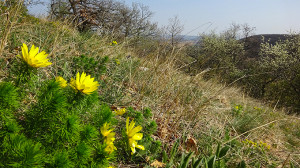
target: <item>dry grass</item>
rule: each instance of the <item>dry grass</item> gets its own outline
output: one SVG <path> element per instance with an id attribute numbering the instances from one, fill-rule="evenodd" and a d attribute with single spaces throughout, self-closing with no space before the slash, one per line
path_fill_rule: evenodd
<path id="1" fill-rule="evenodd" d="M 249 139 L 266 142 L 272 146 L 270 152 L 275 158 L 276 162 L 280 164 L 284 162 L 288 157 L 299 163 L 299 128 L 293 127 L 293 132 L 297 132 L 293 137 L 294 142 L 292 149 L 287 139 L 287 130 L 283 129 L 287 124 L 292 132 L 291 126 L 300 124 L 298 116 L 286 115 L 283 110 L 273 108 L 263 104 L 258 101 L 248 97 L 238 88 L 230 87 L 219 83 L 215 80 L 204 80 L 201 75 L 191 76 L 177 70 L 176 59 L 181 56 L 179 51 L 178 55 L 169 55 L 167 58 L 161 59 L 151 56 L 142 59 L 142 62 L 136 70 L 128 74 L 130 83 L 128 89 L 134 92 L 131 105 L 139 109 L 145 107 L 151 107 L 154 112 L 162 131 L 159 135 L 162 140 L 167 143 L 174 142 L 174 139 L 187 134 L 194 137 L 210 136 L 216 142 L 224 144 L 236 139 L 236 140 L 241 141 L 245 139 Z M 245 108 L 244 112 L 248 117 L 252 117 L 251 121 L 242 121 L 248 118 L 246 116 L 239 119 L 232 115 L 232 110 L 237 104 Z M 225 131 L 230 129 L 231 140 L 224 141 Z M 249 160 L 246 156 L 241 156 L 242 159 Z M 291 153 L 294 157 L 289 156 Z M 254 109 L 261 109 L 258 111 Z"/>

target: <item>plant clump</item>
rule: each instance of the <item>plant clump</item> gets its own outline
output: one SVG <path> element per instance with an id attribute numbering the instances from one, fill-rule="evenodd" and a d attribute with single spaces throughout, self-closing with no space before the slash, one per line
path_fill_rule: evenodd
<path id="1" fill-rule="evenodd" d="M 69 83 L 63 77 L 59 76 L 52 78 L 42 78 L 37 75 L 40 71 L 36 70 L 29 73 L 23 73 L 22 76 L 29 80 L 23 80 L 22 86 L 33 87 L 24 83 L 39 83 L 33 93 L 36 96 L 34 101 L 26 96 L 28 89 L 24 88 L 20 89 L 15 81 L 7 82 L 0 82 L 0 105 L 1 109 L 0 128 L 0 146 L 1 154 L 0 165 L 4 167 L 93 167 L 107 167 L 116 163 L 116 161 L 124 161 L 129 162 L 135 158 L 122 156 L 122 151 L 136 153 L 135 147 L 145 149 L 143 145 L 137 145 L 136 140 L 142 140 L 143 133 L 140 133 L 142 126 L 134 127 L 135 122 L 131 122 L 129 127 L 127 118 L 127 132 L 128 138 L 122 136 L 124 132 L 120 129 L 125 120 L 122 116 L 127 109 L 123 108 L 117 112 L 113 112 L 106 103 L 101 101 L 97 92 L 99 84 L 91 75 L 77 73 L 75 79 L 71 78 Z M 45 52 L 38 53 L 38 47 L 32 47 L 29 53 L 26 44 L 23 44 L 22 51 L 24 61 L 29 65 L 35 68 L 52 65 L 46 57 Z M 120 144 L 129 143 L 131 148 Z M 145 140 L 144 143 L 152 143 L 152 140 Z M 26 68 L 25 64 L 20 63 L 20 67 Z M 27 107 L 20 113 L 20 107 Z M 24 99 L 31 100 L 32 102 L 23 101 Z"/>

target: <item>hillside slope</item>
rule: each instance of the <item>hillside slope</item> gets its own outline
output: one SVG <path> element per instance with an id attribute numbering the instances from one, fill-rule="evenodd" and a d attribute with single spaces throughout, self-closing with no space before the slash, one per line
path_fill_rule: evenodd
<path id="1" fill-rule="evenodd" d="M 190 76 L 180 71 L 176 65 L 176 58 L 180 57 L 181 49 L 174 48 L 170 50 L 159 44 L 148 42 L 154 50 L 145 57 L 140 58 L 140 53 L 134 47 L 130 47 L 130 40 L 118 41 L 118 45 L 110 45 L 112 41 L 117 40 L 110 36 L 102 37 L 89 33 L 81 34 L 70 26 L 69 22 L 51 21 L 24 16 L 18 18 L 18 21 L 13 23 L 9 30 L 1 24 L 1 44 L 5 44 L 0 56 L 0 82 L 9 80 L 14 69 L 13 64 L 17 54 L 21 54 L 21 43 L 33 44 L 40 47 L 48 53 L 53 65 L 42 70 L 39 75 L 44 78 L 53 78 L 60 75 L 66 78 L 74 77 L 77 71 L 84 71 L 88 73 L 94 73 L 101 86 L 98 92 L 102 101 L 113 107 L 132 107 L 137 110 L 142 110 L 149 106 L 155 116 L 151 117 L 157 122 L 158 132 L 152 137 L 163 142 L 165 151 L 169 152 L 172 145 L 179 139 L 181 143 L 179 152 L 194 151 L 196 157 L 209 156 L 216 151 L 218 144 L 230 147 L 224 161 L 227 167 L 234 167 L 244 163 L 251 167 L 268 167 L 287 166 L 290 162 L 299 167 L 300 159 L 299 155 L 300 147 L 300 119 L 296 116 L 286 115 L 283 110 L 270 107 L 246 96 L 239 89 L 220 84 L 216 81 L 202 79 L 201 74 Z M 99 64 L 107 56 L 109 60 L 102 75 Z M 28 95 L 26 101 L 35 101 L 35 95 Z M 131 165 L 119 162 L 115 166 L 127 167 Z M 137 167 L 138 163 L 129 163 Z M 157 160 L 161 160 L 160 154 Z"/>

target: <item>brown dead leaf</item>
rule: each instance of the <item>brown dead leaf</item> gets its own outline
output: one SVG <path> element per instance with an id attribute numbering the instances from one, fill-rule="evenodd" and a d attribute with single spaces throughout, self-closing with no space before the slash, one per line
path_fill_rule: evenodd
<path id="1" fill-rule="evenodd" d="M 151 164 L 150 166 L 152 166 L 156 168 L 161 168 L 165 167 L 165 164 L 156 160 L 152 163 Z"/>
<path id="2" fill-rule="evenodd" d="M 194 151 L 196 154 L 198 151 L 197 144 L 196 140 L 192 137 L 191 136 L 189 137 L 188 138 L 185 145 L 186 145 L 188 151 Z"/>
<path id="3" fill-rule="evenodd" d="M 117 107 L 113 105 L 111 105 L 110 108 L 112 111 L 117 110 L 118 110 L 118 107 Z"/>
<path id="4" fill-rule="evenodd" d="M 107 76 L 103 75 L 102 76 L 101 74 L 100 79 L 103 80 L 107 79 Z"/>

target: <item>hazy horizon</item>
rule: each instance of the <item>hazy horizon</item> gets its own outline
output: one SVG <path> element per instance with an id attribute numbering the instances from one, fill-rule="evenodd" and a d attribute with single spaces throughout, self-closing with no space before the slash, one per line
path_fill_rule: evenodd
<path id="1" fill-rule="evenodd" d="M 148 9 L 154 13 L 151 20 L 158 23 L 160 27 L 167 25 L 169 19 L 177 15 L 184 27 L 183 35 L 198 35 L 202 33 L 207 33 L 214 31 L 217 33 L 221 32 L 229 28 L 231 23 L 242 24 L 246 23 L 250 26 L 256 28 L 254 34 L 286 34 L 291 31 L 300 32 L 300 24 L 299 20 L 300 12 L 299 8 L 300 4 L 300 0 L 225 0 L 212 0 L 208 1 L 198 0 L 191 0 L 187 1 L 181 0 L 126 0 L 125 3 L 129 5 L 134 2 L 143 4 L 150 7 Z M 37 15 L 46 14 L 45 10 L 48 10 L 46 6 L 39 5 L 29 8 L 29 13 Z M 47 4 L 50 0 L 42 0 Z"/>

